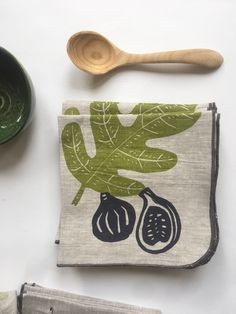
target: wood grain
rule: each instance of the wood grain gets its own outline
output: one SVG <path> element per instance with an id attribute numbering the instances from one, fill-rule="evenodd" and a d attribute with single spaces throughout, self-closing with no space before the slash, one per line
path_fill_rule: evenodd
<path id="1" fill-rule="evenodd" d="M 121 50 L 103 36 L 95 32 L 87 31 L 74 34 L 69 40 L 67 46 L 67 52 L 73 63 L 80 69 L 95 75 L 106 73 L 113 69 L 123 65 L 142 63 L 183 63 L 192 64 L 209 68 L 210 69 L 216 69 L 223 63 L 223 57 L 218 52 L 208 49 L 195 49 L 161 52 L 141 54 L 128 53 Z"/>

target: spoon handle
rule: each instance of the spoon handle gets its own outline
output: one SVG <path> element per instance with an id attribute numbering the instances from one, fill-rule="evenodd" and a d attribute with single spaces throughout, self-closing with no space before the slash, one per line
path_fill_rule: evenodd
<path id="1" fill-rule="evenodd" d="M 223 57 L 217 52 L 209 49 L 190 49 L 188 50 L 182 50 L 163 52 L 152 53 L 142 54 L 127 54 L 127 59 L 126 64 L 138 63 L 182 63 L 193 64 L 210 68 L 217 68 L 221 65 L 223 61 Z"/>

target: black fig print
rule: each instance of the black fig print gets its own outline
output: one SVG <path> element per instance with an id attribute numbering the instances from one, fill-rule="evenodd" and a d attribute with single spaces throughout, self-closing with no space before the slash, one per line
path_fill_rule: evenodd
<path id="1" fill-rule="evenodd" d="M 174 246 L 179 239 L 181 230 L 181 224 L 179 216 L 177 211 L 173 205 L 169 201 L 158 196 L 149 188 L 145 188 L 139 195 L 143 200 L 143 208 L 137 225 L 136 234 L 137 241 L 140 247 L 145 251 L 152 254 L 156 254 L 165 252 Z"/>
<path id="2" fill-rule="evenodd" d="M 96 212 L 93 217 L 92 222 L 92 228 L 94 236 L 100 240 L 104 242 L 114 242 L 121 241 L 127 239 L 132 232 L 134 227 L 136 217 L 134 209 L 132 205 L 125 201 L 120 199 L 113 196 L 109 193 L 101 193 L 101 202 Z"/>
<path id="3" fill-rule="evenodd" d="M 144 217 L 142 234 L 143 232 L 143 239 L 145 243 L 152 246 L 156 244 L 156 242 L 160 241 L 165 243 L 169 240 L 171 233 L 171 223 L 168 214 L 163 208 L 156 206 L 150 206 L 147 210 L 147 211 Z"/>

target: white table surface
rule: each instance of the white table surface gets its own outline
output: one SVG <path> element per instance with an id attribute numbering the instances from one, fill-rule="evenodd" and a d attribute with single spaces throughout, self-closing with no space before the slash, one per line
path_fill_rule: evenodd
<path id="1" fill-rule="evenodd" d="M 19 289 L 21 284 L 26 281 L 82 294 L 145 306 L 160 308 L 164 314 L 236 314 L 236 240 L 236 147 L 235 143 L 236 121 L 236 106 L 235 102 L 236 84 L 236 1 L 232 0 L 164 0 L 88 1 L 70 0 L 0 0 L 0 45 L 12 52 L 28 70 L 34 83 L 37 101 L 33 123 L 24 133 L 15 140 L 0 147 L 0 290 Z M 171 270 L 108 268 L 56 268 L 57 248 L 54 241 L 58 223 L 60 207 L 60 195 L 59 182 L 57 116 L 61 111 L 61 102 L 67 99 L 112 100 L 181 103 L 202 103 L 215 101 L 221 113 L 220 169 L 217 192 L 217 202 L 220 230 L 220 241 L 216 254 L 207 265 L 189 271 Z M 67 40 L 74 33 L 81 30 L 93 30 L 103 33 L 124 50 L 138 52 L 204 47 L 220 51 L 225 56 L 225 63 L 218 71 L 209 73 L 195 72 L 189 67 L 141 66 L 116 71 L 104 77 L 93 77 L 77 69 L 68 58 L 66 51 Z"/>

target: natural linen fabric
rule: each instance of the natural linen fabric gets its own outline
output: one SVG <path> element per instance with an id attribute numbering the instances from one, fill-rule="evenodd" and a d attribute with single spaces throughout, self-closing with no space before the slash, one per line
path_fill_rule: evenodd
<path id="1" fill-rule="evenodd" d="M 66 313 L 71 314 L 132 314 L 162 314 L 159 310 L 145 308 L 126 304 L 88 297 L 51 289 L 47 289 L 36 285 L 24 284 L 22 288 L 21 294 L 19 299 L 20 311 L 21 314 L 62 314 Z"/>
<path id="2" fill-rule="evenodd" d="M 62 207 L 57 241 L 59 245 L 58 266 L 121 265 L 153 266 L 183 268 L 191 268 L 206 263 L 214 253 L 218 242 L 218 228 L 216 216 L 215 193 L 218 165 L 219 117 L 214 104 L 192 105 L 173 105 L 161 104 L 70 101 L 63 104 L 63 114 L 59 116 L 60 166 L 62 201 Z"/>
<path id="3" fill-rule="evenodd" d="M 8 292 L 0 292 L 0 313 L 3 314 L 17 314 L 17 296 L 15 291 L 10 291 Z"/>

